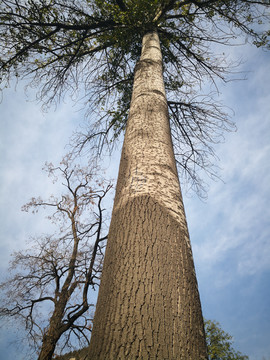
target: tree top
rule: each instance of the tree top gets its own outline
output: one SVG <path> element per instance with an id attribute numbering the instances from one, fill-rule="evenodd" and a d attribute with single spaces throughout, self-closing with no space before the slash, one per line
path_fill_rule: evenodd
<path id="1" fill-rule="evenodd" d="M 31 85 L 38 88 L 37 98 L 46 104 L 56 103 L 67 93 L 83 98 L 88 109 L 87 115 L 95 113 L 96 119 L 89 128 L 89 132 L 79 139 L 80 146 L 90 140 L 96 139 L 100 149 L 104 143 L 109 144 L 125 129 L 130 103 L 135 64 L 139 60 L 142 36 L 149 31 L 158 31 L 164 63 L 164 77 L 176 156 L 179 167 L 195 185 L 199 183 L 194 167 L 207 169 L 214 152 L 211 145 L 222 140 L 224 130 L 233 130 L 233 125 L 212 95 L 205 96 L 200 93 L 205 82 L 215 83 L 218 78 L 226 80 L 231 68 L 224 50 L 220 55 L 220 46 L 250 42 L 259 47 L 269 48 L 270 0 L 253 1 L 249 0 L 91 0 L 2 0 L 0 6 L 0 80 L 2 88 L 9 85 L 11 79 L 27 79 Z M 214 175 L 214 171 L 210 170 L 209 175 Z"/>

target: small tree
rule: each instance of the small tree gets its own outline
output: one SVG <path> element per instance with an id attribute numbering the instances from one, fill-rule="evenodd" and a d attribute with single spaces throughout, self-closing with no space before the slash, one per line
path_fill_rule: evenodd
<path id="1" fill-rule="evenodd" d="M 64 348 L 72 348 L 74 344 L 84 345 L 88 343 L 92 325 L 92 310 L 94 305 L 89 302 L 89 288 L 95 289 L 98 284 L 102 267 L 104 242 L 108 238 L 105 234 L 104 211 L 102 207 L 102 201 L 112 186 L 107 184 L 97 176 L 98 172 L 97 166 L 89 166 L 85 168 L 72 164 L 71 159 L 67 156 L 57 168 L 50 164 L 46 164 L 46 170 L 55 182 L 60 174 L 65 190 L 60 197 L 51 196 L 49 200 L 45 201 L 40 198 L 32 198 L 30 202 L 23 207 L 24 212 L 31 209 L 36 213 L 41 207 L 54 209 L 52 215 L 48 216 L 52 222 L 57 224 L 58 231 L 52 235 L 42 235 L 32 241 L 33 245 L 30 249 L 14 252 L 10 267 L 10 276 L 0 286 L 2 294 L 2 305 L 0 309 L 0 316 L 9 318 L 21 320 L 28 335 L 29 344 L 39 353 L 38 360 L 51 359 L 60 338 L 59 349 L 60 353 Z"/>
<path id="2" fill-rule="evenodd" d="M 227 333 L 223 330 L 221 328 L 219 323 L 215 321 L 207 320 L 205 323 L 205 328 L 207 345 L 209 360 L 248 360 L 248 356 L 243 355 L 239 352 L 234 350 L 232 346 L 232 336 Z"/>

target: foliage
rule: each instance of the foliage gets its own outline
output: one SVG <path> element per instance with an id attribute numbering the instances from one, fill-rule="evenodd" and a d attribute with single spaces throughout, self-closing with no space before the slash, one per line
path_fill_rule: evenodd
<path id="1" fill-rule="evenodd" d="M 243 355 L 239 352 L 235 351 L 232 346 L 232 336 L 227 333 L 223 330 L 221 328 L 219 323 L 215 321 L 207 320 L 205 323 L 205 327 L 207 346 L 208 350 L 209 360 L 248 360 L 248 356 Z"/>
<path id="2" fill-rule="evenodd" d="M 140 54 L 142 36 L 148 31 L 157 30 L 159 34 L 164 62 L 164 77 L 167 93 L 172 133 L 178 167 L 183 176 L 190 180 L 193 187 L 200 193 L 201 188 L 200 169 L 205 169 L 210 176 L 215 176 L 213 144 L 223 140 L 223 132 L 233 130 L 233 125 L 213 94 L 204 93 L 203 88 L 207 82 L 217 87 L 217 79 L 226 80 L 229 74 L 230 64 L 224 46 L 249 41 L 260 47 L 269 48 L 269 31 L 270 7 L 269 0 L 125 0 L 2 0 L 0 7 L 0 76 L 3 86 L 7 85 L 11 78 L 22 77 L 31 79 L 31 85 L 39 87 L 38 97 L 48 105 L 68 93 L 84 97 L 89 115 L 95 113 L 88 132 L 81 134 L 78 143 L 79 148 L 89 141 L 96 145 L 100 152 L 104 144 L 111 145 L 125 128 L 131 96 L 134 68 Z"/>
<path id="3" fill-rule="evenodd" d="M 27 333 L 28 341 L 37 352 L 41 353 L 48 341 L 56 342 L 61 338 L 58 347 L 58 351 L 70 349 L 75 344 L 83 345 L 88 343 L 91 330 L 94 304 L 90 302 L 89 289 L 96 289 L 102 268 L 103 258 L 103 250 L 106 238 L 106 217 L 101 204 L 112 185 L 105 183 L 99 175 L 99 169 L 92 164 L 85 168 L 72 163 L 70 157 L 66 156 L 59 166 L 55 167 L 51 164 L 46 164 L 45 169 L 55 182 L 61 180 L 64 191 L 60 197 L 52 196 L 47 200 L 32 198 L 30 202 L 23 207 L 24 211 L 32 210 L 35 214 L 42 207 L 53 212 L 48 217 L 56 226 L 57 230 L 55 234 L 45 234 L 31 240 L 32 247 L 21 251 L 17 251 L 13 254 L 7 279 L 0 284 L 1 298 L 0 317 L 20 320 Z"/>

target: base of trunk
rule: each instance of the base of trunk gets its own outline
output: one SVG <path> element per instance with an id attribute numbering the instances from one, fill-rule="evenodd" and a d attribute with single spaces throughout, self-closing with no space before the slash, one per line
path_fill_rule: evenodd
<path id="1" fill-rule="evenodd" d="M 203 320 L 192 255 L 187 228 L 175 220 L 168 210 L 163 207 L 148 196 L 142 196 L 133 199 L 115 213 L 112 218 L 101 283 L 89 352 L 89 359 L 93 360 L 140 359 L 172 359 L 192 360 L 207 359 Z"/>

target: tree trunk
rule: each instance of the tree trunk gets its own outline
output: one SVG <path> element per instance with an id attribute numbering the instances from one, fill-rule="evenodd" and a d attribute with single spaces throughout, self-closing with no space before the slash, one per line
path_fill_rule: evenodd
<path id="1" fill-rule="evenodd" d="M 58 302 L 50 319 L 49 327 L 48 328 L 44 335 L 42 340 L 42 344 L 39 355 L 38 360 L 51 360 L 55 350 L 57 343 L 63 332 L 63 329 L 60 329 L 62 324 L 63 315 L 65 307 L 66 301 L 62 301 L 64 302 Z"/>
<path id="2" fill-rule="evenodd" d="M 136 67 L 132 99 L 128 123 L 122 152 L 115 200 L 106 253 L 89 351 L 89 360 L 145 359 L 173 359 L 192 360 L 207 359 L 203 320 L 189 237 L 171 140 L 168 111 L 162 72 L 162 59 L 158 36 L 155 31 L 144 36 L 141 58 Z"/>
<path id="3" fill-rule="evenodd" d="M 56 333 L 57 332 L 50 328 L 47 333 L 43 336 L 42 342 L 42 346 L 39 355 L 38 360 L 51 360 L 55 350 L 56 346 L 61 334 L 60 335 Z"/>

